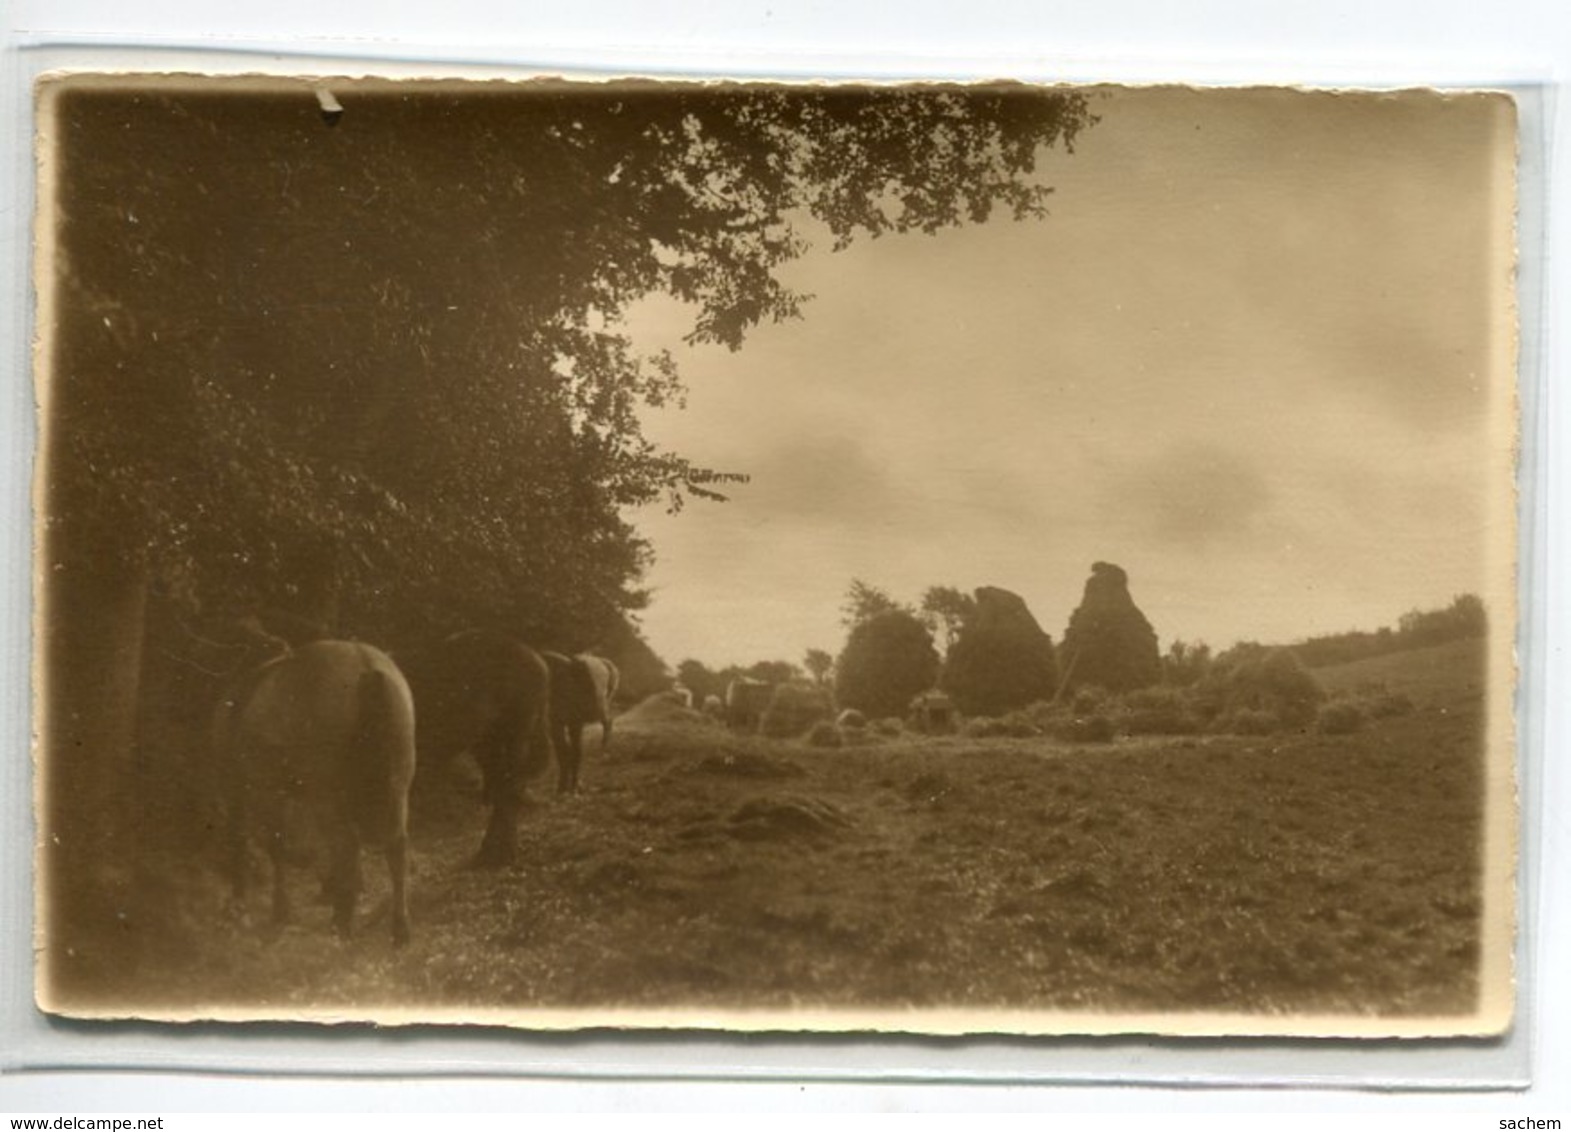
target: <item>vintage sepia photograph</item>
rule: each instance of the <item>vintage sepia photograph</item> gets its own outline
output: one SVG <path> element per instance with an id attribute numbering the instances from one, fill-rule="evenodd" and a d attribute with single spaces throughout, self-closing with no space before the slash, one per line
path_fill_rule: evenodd
<path id="1" fill-rule="evenodd" d="M 37 87 L 36 998 L 42 1011 L 70 1017 L 934 1034 L 1494 1036 L 1512 1024 L 1516 840 L 1516 106 L 1495 91 L 528 79 L 504 81 L 84 73 L 47 76 Z"/>

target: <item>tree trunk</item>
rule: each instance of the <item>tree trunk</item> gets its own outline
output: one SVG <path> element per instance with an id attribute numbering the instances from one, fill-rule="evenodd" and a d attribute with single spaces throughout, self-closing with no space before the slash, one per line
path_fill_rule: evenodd
<path id="1" fill-rule="evenodd" d="M 47 547 L 40 633 L 42 728 L 37 750 L 40 830 L 38 916 L 41 932 L 40 1000 L 68 1005 L 124 971 L 135 958 L 134 884 L 139 853 L 135 738 L 149 572 L 134 548 L 120 543 L 64 538 L 57 533 Z"/>

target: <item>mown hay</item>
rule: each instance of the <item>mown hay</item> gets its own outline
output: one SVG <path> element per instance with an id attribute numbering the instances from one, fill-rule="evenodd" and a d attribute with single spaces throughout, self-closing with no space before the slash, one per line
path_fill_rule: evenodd
<path id="1" fill-rule="evenodd" d="M 786 796 L 753 798 L 737 808 L 728 818 L 728 831 L 731 836 L 744 840 L 767 840 L 806 837 L 814 838 L 840 832 L 850 827 L 851 822 L 837 807 L 820 799 L 807 796 Z"/>
<path id="2" fill-rule="evenodd" d="M 1051 730 L 1054 737 L 1064 741 L 1080 743 L 1101 743 L 1110 742 L 1114 739 L 1117 729 L 1111 718 L 1105 714 L 1097 713 L 1084 716 L 1076 716 L 1063 719 Z"/>
<path id="3" fill-rule="evenodd" d="M 798 777 L 807 773 L 803 767 L 791 761 L 753 753 L 741 752 L 705 758 L 694 766 L 694 771 L 701 774 L 748 778 L 777 779 Z"/>
<path id="4" fill-rule="evenodd" d="M 845 740 L 839 728 L 833 723 L 827 720 L 822 720 L 812 726 L 806 737 L 807 743 L 812 746 L 827 748 L 837 748 L 844 745 Z"/>
<path id="5" fill-rule="evenodd" d="M 759 730 L 764 736 L 779 739 L 795 739 L 803 736 L 821 722 L 827 722 L 831 715 L 831 706 L 827 696 L 821 688 L 807 684 L 785 683 L 776 687 L 768 705 L 760 718 Z"/>
<path id="6" fill-rule="evenodd" d="M 1274 712 L 1244 707 L 1236 709 L 1226 714 L 1221 718 L 1218 730 L 1241 735 L 1270 735 L 1283 730 L 1283 720 Z"/>
<path id="7" fill-rule="evenodd" d="M 969 738 L 989 738 L 996 737 L 1019 738 L 1029 738 L 1041 735 L 1043 730 L 1027 712 L 1016 711 L 999 718 L 982 716 L 968 720 L 962 732 Z"/>
<path id="8" fill-rule="evenodd" d="M 1282 726 L 1306 727 L 1314 722 L 1320 705 L 1327 697 L 1319 683 L 1289 649 L 1275 649 L 1259 658 L 1242 663 L 1223 676 L 1224 718 L 1237 719 L 1242 712 L 1273 715 Z"/>
<path id="9" fill-rule="evenodd" d="M 1365 714 L 1357 703 L 1344 700 L 1326 704 L 1320 710 L 1317 717 L 1316 728 L 1320 733 L 1334 735 L 1349 734 L 1361 729 L 1365 721 Z"/>
<path id="10" fill-rule="evenodd" d="M 1147 735 L 1188 735 L 1197 733 L 1201 728 L 1201 722 L 1183 691 L 1169 686 L 1156 686 L 1128 692 L 1119 699 L 1118 725 L 1123 732 L 1132 736 Z"/>
<path id="11" fill-rule="evenodd" d="M 638 726 L 679 722 L 704 722 L 703 714 L 684 705 L 680 698 L 668 692 L 660 692 L 650 696 L 617 717 L 616 722 L 618 726 Z"/>

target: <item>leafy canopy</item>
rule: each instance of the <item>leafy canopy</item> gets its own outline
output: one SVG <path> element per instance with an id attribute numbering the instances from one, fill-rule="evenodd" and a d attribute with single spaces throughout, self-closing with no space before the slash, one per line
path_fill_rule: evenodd
<path id="1" fill-rule="evenodd" d="M 918 617 L 903 609 L 884 610 L 858 623 L 849 633 L 846 645 L 835 664 L 835 699 L 840 707 L 857 709 L 870 717 L 904 716 L 914 696 L 933 687 L 941 665 L 929 630 Z"/>
<path id="2" fill-rule="evenodd" d="M 46 92 L 58 174 L 48 478 L 56 550 L 95 546 L 112 533 L 190 606 L 259 600 L 326 585 L 341 597 L 344 620 L 369 629 L 395 609 L 502 618 L 521 628 L 597 624 L 643 600 L 635 586 L 650 553 L 623 516 L 633 505 L 719 496 L 732 476 L 697 466 L 645 438 L 639 413 L 682 403 L 683 387 L 669 356 L 641 356 L 620 321 L 632 302 L 666 293 L 691 305 L 690 341 L 738 347 L 754 325 L 799 316 L 807 298 L 780 283 L 777 269 L 806 250 L 807 223 L 825 224 L 837 249 L 860 237 L 1042 215 L 1049 190 L 1032 177 L 1042 147 L 1069 144 L 1093 121 L 1082 96 L 1012 87 L 791 88 L 774 86 L 332 83 L 344 115 L 329 127 L 305 82 L 149 78 L 63 82 Z"/>

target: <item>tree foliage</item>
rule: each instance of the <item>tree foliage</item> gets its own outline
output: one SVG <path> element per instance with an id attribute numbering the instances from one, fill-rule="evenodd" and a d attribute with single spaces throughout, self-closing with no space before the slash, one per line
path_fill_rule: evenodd
<path id="1" fill-rule="evenodd" d="M 1290 646 L 1301 661 L 1311 667 L 1320 667 L 1486 635 L 1488 631 L 1487 611 L 1481 598 L 1471 593 L 1456 596 L 1448 606 L 1425 610 L 1412 610 L 1402 615 L 1395 626 L 1383 626 L 1373 631 L 1354 630 L 1311 637 Z M 1243 642 L 1217 656 L 1217 663 L 1233 665 L 1265 652 L 1265 646 L 1252 642 Z"/>
<path id="2" fill-rule="evenodd" d="M 190 605 L 316 605 L 353 629 L 386 631 L 391 610 L 420 610 L 426 620 L 503 622 L 548 639 L 588 632 L 643 600 L 636 583 L 650 552 L 622 516 L 630 505 L 716 495 L 728 478 L 648 442 L 638 419 L 642 407 L 680 404 L 683 389 L 668 357 L 640 358 L 618 321 L 631 302 L 661 292 L 690 303 L 693 341 L 738 347 L 751 326 L 798 315 L 806 298 L 780 283 L 776 270 L 805 250 L 804 220 L 826 224 L 837 247 L 863 236 L 1041 214 L 1047 189 L 1030 178 L 1041 146 L 1069 142 L 1091 121 L 1081 97 L 1013 89 L 567 86 L 442 88 L 342 83 L 342 121 L 328 128 L 307 85 L 144 80 L 140 83 L 64 85 L 50 104 L 52 135 L 59 140 L 49 501 L 57 543 L 113 531 Z"/>
<path id="3" fill-rule="evenodd" d="M 913 697 L 932 686 L 939 672 L 939 658 L 929 630 L 918 617 L 906 610 L 894 609 L 879 612 L 857 624 L 851 631 L 845 647 L 835 664 L 836 703 L 841 707 L 858 709 L 869 717 L 903 716 Z"/>
<path id="4" fill-rule="evenodd" d="M 971 596 L 952 586 L 940 585 L 929 587 L 923 594 L 920 605 L 920 610 L 930 626 L 938 636 L 943 654 L 947 656 L 959 636 L 963 626 L 974 617 L 976 610 L 976 600 Z"/>
<path id="5" fill-rule="evenodd" d="M 822 685 L 827 684 L 834 664 L 834 656 L 825 650 L 816 648 L 811 648 L 806 651 L 803 662 L 803 668 L 815 683 Z"/>
<path id="6" fill-rule="evenodd" d="M 943 669 L 942 689 L 951 695 L 960 711 L 967 715 L 998 716 L 1053 697 L 1058 681 L 1058 666 L 1051 638 L 1042 630 L 1021 598 L 1011 592 L 982 586 L 972 601 L 972 611 L 949 652 Z"/>
<path id="7" fill-rule="evenodd" d="M 747 667 L 742 674 L 749 678 L 772 684 L 777 684 L 799 679 L 802 671 L 791 662 L 776 660 L 758 661 Z"/>
<path id="8" fill-rule="evenodd" d="M 639 585 L 652 552 L 627 519 L 636 506 L 718 497 L 739 475 L 698 466 L 645 436 L 643 413 L 683 402 L 683 385 L 670 357 L 641 355 L 623 321 L 633 303 L 660 294 L 688 304 L 692 342 L 738 347 L 754 326 L 799 315 L 807 298 L 780 282 L 779 270 L 809 247 L 803 232 L 826 226 L 836 248 L 862 237 L 1043 214 L 1048 189 L 1032 176 L 1042 147 L 1069 143 L 1092 121 L 1083 96 L 1000 87 L 798 88 L 758 85 L 329 83 L 344 112 L 328 125 L 307 81 L 145 76 L 67 78 L 44 86 L 39 120 L 49 159 L 44 397 L 41 473 L 48 586 L 39 623 L 47 688 L 43 884 L 69 901 L 70 928 L 51 935 L 48 954 L 78 961 L 92 932 L 114 944 L 96 953 L 110 966 L 125 959 L 120 884 L 148 803 L 170 796 L 131 756 L 150 699 L 212 702 L 223 673 L 187 663 L 179 680 L 150 691 L 143 659 L 263 608 L 398 648 L 462 626 L 484 625 L 569 652 L 603 643 L 629 666 L 629 689 L 664 677 L 626 618 L 647 600 Z"/>
<path id="9" fill-rule="evenodd" d="M 885 590 L 855 577 L 849 585 L 841 610 L 841 622 L 848 630 L 883 613 L 898 611 L 911 612 L 910 607 L 898 601 Z"/>
<path id="10" fill-rule="evenodd" d="M 1130 596 L 1127 573 L 1112 563 L 1095 562 L 1081 602 L 1072 615 L 1060 648 L 1065 657 L 1065 682 L 1071 687 L 1091 685 L 1117 692 L 1148 686 L 1161 680 L 1162 669 L 1156 633 Z"/>
<path id="11" fill-rule="evenodd" d="M 676 670 L 677 680 L 692 692 L 696 706 L 701 704 L 710 695 L 723 699 L 725 691 L 725 682 L 721 675 L 711 670 L 702 662 L 688 657 L 679 663 Z"/>
<path id="12" fill-rule="evenodd" d="M 1205 676 L 1213 663 L 1210 646 L 1203 642 L 1188 642 L 1175 639 L 1162 657 L 1162 678 L 1164 683 L 1176 687 L 1185 687 L 1195 684 Z"/>

